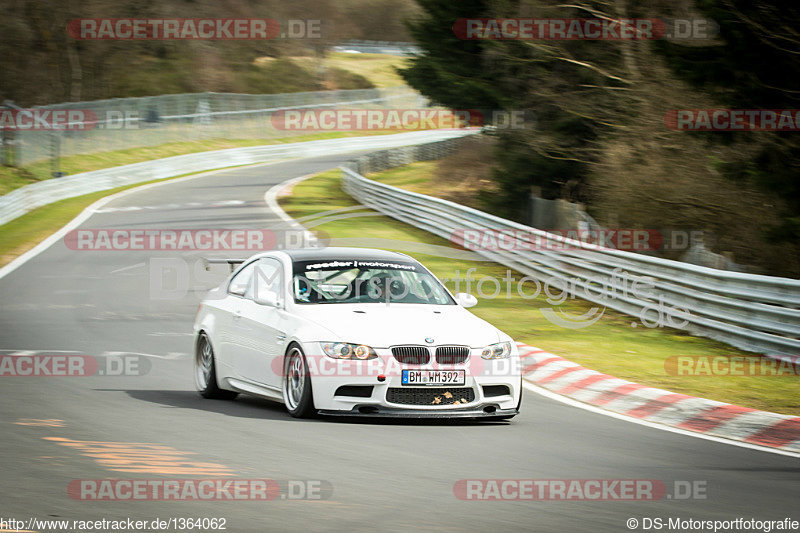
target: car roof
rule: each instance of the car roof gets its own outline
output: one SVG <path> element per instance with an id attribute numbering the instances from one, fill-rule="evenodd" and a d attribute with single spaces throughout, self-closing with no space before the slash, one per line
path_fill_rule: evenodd
<path id="1" fill-rule="evenodd" d="M 415 261 L 413 258 L 401 253 L 377 249 L 346 247 L 328 247 L 324 248 L 311 248 L 287 250 L 282 250 L 294 261 L 321 260 L 392 260 Z"/>

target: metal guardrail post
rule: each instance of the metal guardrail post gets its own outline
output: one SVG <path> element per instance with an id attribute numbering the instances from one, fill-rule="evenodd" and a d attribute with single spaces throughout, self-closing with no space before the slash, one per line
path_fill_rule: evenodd
<path id="1" fill-rule="evenodd" d="M 61 131 L 52 131 L 50 135 L 51 141 L 51 176 L 55 178 L 64 176 L 60 169 L 60 158 L 61 136 Z"/>

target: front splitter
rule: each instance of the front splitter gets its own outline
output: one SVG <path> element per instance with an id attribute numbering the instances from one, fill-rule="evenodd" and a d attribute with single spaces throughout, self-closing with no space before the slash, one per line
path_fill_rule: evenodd
<path id="1" fill-rule="evenodd" d="M 369 405 L 371 406 L 357 406 L 350 411 L 327 410 L 320 410 L 318 414 L 328 416 L 367 417 L 396 418 L 435 418 L 500 418 L 510 418 L 520 413 L 517 409 L 498 409 L 488 412 L 481 408 L 425 411 L 421 410 L 391 408 Z"/>

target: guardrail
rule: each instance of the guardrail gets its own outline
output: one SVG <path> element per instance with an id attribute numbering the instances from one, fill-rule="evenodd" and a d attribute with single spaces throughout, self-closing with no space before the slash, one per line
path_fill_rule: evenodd
<path id="1" fill-rule="evenodd" d="M 414 43 L 404 42 L 370 41 L 371 40 L 352 40 L 337 44 L 331 48 L 333 51 L 344 52 L 372 53 L 377 54 L 402 55 L 415 55 L 421 53 L 422 49 Z"/>
<path id="2" fill-rule="evenodd" d="M 569 294 L 640 318 L 645 313 L 681 310 L 673 326 L 691 333 L 719 340 L 743 349 L 773 355 L 795 355 L 800 353 L 800 280 L 717 270 L 631 252 L 604 248 L 552 234 L 445 200 L 404 190 L 367 179 L 362 174 L 422 160 L 438 158 L 453 150 L 458 140 L 448 140 L 431 144 L 385 151 L 358 158 L 341 167 L 345 191 L 365 206 L 459 244 L 464 244 L 453 236 L 464 230 L 499 231 L 514 235 L 515 245 L 496 249 L 470 248 L 482 256 L 539 280 L 558 283 Z"/>
<path id="3" fill-rule="evenodd" d="M 296 143 L 248 147 L 195 153 L 83 173 L 56 179 L 45 180 L 22 187 L 0 197 L 0 225 L 10 221 L 34 209 L 59 200 L 147 181 L 172 177 L 197 172 L 235 166 L 266 162 L 292 158 L 342 154 L 362 150 L 377 150 L 419 143 L 424 143 L 473 133 L 469 130 L 430 130 L 388 135 L 344 138 Z"/>

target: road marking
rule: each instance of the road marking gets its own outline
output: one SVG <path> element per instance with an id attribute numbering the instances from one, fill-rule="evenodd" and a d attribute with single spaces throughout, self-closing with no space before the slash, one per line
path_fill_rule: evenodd
<path id="1" fill-rule="evenodd" d="M 137 352 L 109 351 L 106 351 L 101 354 L 104 356 L 124 356 L 137 355 L 152 358 L 167 360 L 174 360 L 179 359 L 190 354 L 182 352 L 169 352 L 165 355 L 160 355 Z"/>
<path id="2" fill-rule="evenodd" d="M 168 360 L 174 360 L 179 359 L 190 354 L 183 352 L 169 352 L 164 355 L 125 351 L 105 351 L 100 354 L 103 356 L 125 356 L 136 355 L 153 358 Z M 76 354 L 84 352 L 62 350 L 22 350 L 0 349 L 0 355 L 19 356 L 48 355 L 57 353 L 62 354 Z M 154 336 L 192 336 L 192 333 L 175 332 L 173 333 L 164 332 L 160 333 L 147 334 Z"/>
<path id="3" fill-rule="evenodd" d="M 120 212 L 129 212 L 147 210 L 166 210 L 203 207 L 204 208 L 225 207 L 245 205 L 247 202 L 243 200 L 228 200 L 224 201 L 219 201 L 208 203 L 197 202 L 175 203 L 139 206 L 102 207 L 94 210 L 93 213 L 102 214 Z"/>
<path id="4" fill-rule="evenodd" d="M 268 209 L 270 210 L 291 227 L 305 231 L 305 238 L 313 237 L 313 234 L 307 230 L 304 226 L 285 212 L 278 203 L 277 198 L 284 190 L 291 189 L 297 184 L 317 174 L 309 174 L 290 179 L 274 185 L 267 190 L 264 195 L 264 201 Z"/>
<path id="5" fill-rule="evenodd" d="M 25 426 L 44 427 L 65 427 L 64 421 L 60 419 L 40 419 L 24 418 L 20 418 L 13 424 Z"/>
<path id="6" fill-rule="evenodd" d="M 247 167 L 267 166 L 285 163 L 293 159 L 288 159 L 265 163 L 257 163 L 250 165 L 241 165 L 228 168 L 206 171 L 178 178 L 170 178 L 163 181 L 137 186 L 102 198 L 88 206 L 78 215 L 61 228 L 48 237 L 33 248 L 15 259 L 0 269 L 0 280 L 49 248 L 56 243 L 62 240 L 64 236 L 72 230 L 77 228 L 94 215 L 96 211 L 111 202 L 123 197 L 167 184 L 179 183 L 215 174 L 224 174 L 240 170 Z"/>
<path id="7" fill-rule="evenodd" d="M 522 383 L 525 388 L 540 395 L 559 402 L 588 411 L 652 428 L 687 436 L 769 453 L 787 456 L 796 458 L 800 458 L 800 453 L 793 452 L 746 443 L 694 432 L 651 422 L 641 419 L 610 411 L 563 396 L 536 385 L 526 380 Z"/>
<path id="8" fill-rule="evenodd" d="M 134 269 L 147 265 L 146 264 L 145 262 L 141 262 L 136 264 L 125 267 L 120 268 L 110 272 L 110 274 L 114 274 Z"/>
<path id="9" fill-rule="evenodd" d="M 44 440 L 74 449 L 81 455 L 92 458 L 96 463 L 112 471 L 144 474 L 144 473 L 172 475 L 231 476 L 235 474 L 227 467 L 218 463 L 193 461 L 187 456 L 196 455 L 195 452 L 183 452 L 166 445 L 153 443 L 134 443 L 73 440 L 61 437 L 45 437 Z"/>
<path id="10" fill-rule="evenodd" d="M 60 350 L 20 350 L 4 349 L 0 349 L 0 354 L 15 356 L 29 356 L 38 354 L 42 354 L 63 353 L 68 354 L 81 353 L 76 351 Z"/>

